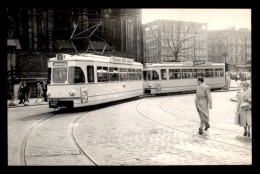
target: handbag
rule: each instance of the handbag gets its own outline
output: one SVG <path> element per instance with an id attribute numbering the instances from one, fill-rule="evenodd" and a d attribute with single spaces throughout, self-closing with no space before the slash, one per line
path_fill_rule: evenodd
<path id="1" fill-rule="evenodd" d="M 251 105 L 247 102 L 245 102 L 241 104 L 241 109 L 250 109 L 251 107 Z"/>
<path id="2" fill-rule="evenodd" d="M 235 112 L 235 124 L 240 124 L 240 113 L 239 112 Z"/>

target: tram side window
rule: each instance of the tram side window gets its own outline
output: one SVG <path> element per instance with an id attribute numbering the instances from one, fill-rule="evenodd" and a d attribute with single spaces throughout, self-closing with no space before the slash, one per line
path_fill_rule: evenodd
<path id="1" fill-rule="evenodd" d="M 181 79 L 181 70 L 179 69 L 170 69 L 169 72 L 169 78 L 172 79 Z"/>
<path id="2" fill-rule="evenodd" d="M 127 75 L 128 69 L 126 68 L 124 68 L 124 79 L 125 81 L 128 80 L 128 76 Z"/>
<path id="3" fill-rule="evenodd" d="M 154 70 L 152 72 L 152 80 L 159 80 L 159 76 L 157 72 Z"/>
<path id="4" fill-rule="evenodd" d="M 136 69 L 136 80 L 142 80 L 142 70 L 140 69 Z"/>
<path id="5" fill-rule="evenodd" d="M 212 78 L 213 76 L 213 69 L 205 69 L 205 77 L 208 78 Z"/>
<path id="6" fill-rule="evenodd" d="M 92 66 L 87 66 L 87 70 L 88 82 L 94 82 L 94 67 Z"/>
<path id="7" fill-rule="evenodd" d="M 124 81 L 124 76 L 125 72 L 124 74 L 124 68 L 119 68 L 119 79 L 120 81 Z"/>
<path id="8" fill-rule="evenodd" d="M 65 83 L 67 79 L 67 68 L 53 68 L 53 77 L 52 81 L 55 83 Z"/>
<path id="9" fill-rule="evenodd" d="M 192 73 L 192 69 L 182 69 L 182 78 L 193 78 Z"/>
<path id="10" fill-rule="evenodd" d="M 132 69 L 132 80 L 136 80 L 136 69 Z"/>
<path id="11" fill-rule="evenodd" d="M 149 71 L 143 71 L 143 76 L 144 80 L 147 80 L 147 72 Z"/>
<path id="12" fill-rule="evenodd" d="M 50 84 L 51 80 L 51 68 L 48 68 L 48 75 L 47 84 Z"/>
<path id="13" fill-rule="evenodd" d="M 109 81 L 108 74 L 108 67 L 102 67 L 98 66 L 97 68 L 97 72 L 98 82 L 105 82 Z"/>
<path id="14" fill-rule="evenodd" d="M 85 83 L 85 77 L 83 72 L 81 68 L 79 67 L 69 67 L 69 82 L 70 84 L 79 83 Z"/>
<path id="15" fill-rule="evenodd" d="M 136 79 L 135 76 L 135 69 L 132 69 L 128 68 L 128 70 L 127 74 L 128 80 L 135 80 Z"/>
<path id="16" fill-rule="evenodd" d="M 98 66 L 97 69 L 97 80 L 98 82 L 102 82 L 103 80 L 102 72 L 103 70 L 101 69 L 103 68 Z"/>
<path id="17" fill-rule="evenodd" d="M 116 67 L 109 67 L 109 77 L 110 81 L 119 81 L 119 79 L 118 68 Z"/>
<path id="18" fill-rule="evenodd" d="M 224 76 L 224 72 L 222 68 L 217 68 L 217 70 L 216 68 L 214 73 L 215 75 L 213 76 L 218 77 L 223 77 Z"/>
<path id="19" fill-rule="evenodd" d="M 204 69 L 194 69 L 194 78 L 198 78 L 199 76 L 204 77 Z"/>
<path id="20" fill-rule="evenodd" d="M 167 78 L 166 69 L 161 69 L 161 80 L 166 80 Z"/>

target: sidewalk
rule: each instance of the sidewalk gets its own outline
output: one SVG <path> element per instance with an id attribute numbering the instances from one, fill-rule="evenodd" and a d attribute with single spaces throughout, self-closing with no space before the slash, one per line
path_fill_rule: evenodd
<path id="1" fill-rule="evenodd" d="M 17 98 L 15 101 L 12 102 L 16 104 L 14 105 L 10 105 L 9 107 L 9 104 L 13 101 L 9 100 L 7 102 L 7 106 L 8 108 L 23 107 L 33 106 L 42 105 L 48 105 L 48 102 L 41 101 L 43 100 L 39 98 L 37 102 L 36 103 L 37 98 L 30 98 L 29 101 L 29 103 L 25 104 L 19 104 L 18 105 L 19 101 Z"/>

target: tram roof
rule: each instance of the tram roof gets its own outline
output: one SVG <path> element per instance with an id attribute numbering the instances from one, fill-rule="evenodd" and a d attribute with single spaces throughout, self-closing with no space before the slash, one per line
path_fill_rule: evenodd
<path id="1" fill-rule="evenodd" d="M 63 61 L 84 61 L 97 62 L 101 62 L 114 63 L 125 64 L 123 63 L 115 62 L 111 62 L 113 61 L 113 57 L 121 59 L 124 59 L 131 60 L 132 63 L 129 64 L 136 65 L 142 65 L 142 64 L 138 62 L 134 62 L 134 60 L 129 58 L 120 57 L 114 56 L 108 57 L 110 56 L 98 55 L 86 53 L 83 53 L 78 55 L 63 54 Z M 53 62 L 58 60 L 57 57 L 54 57 L 49 59 L 49 62 Z"/>
<path id="2" fill-rule="evenodd" d="M 173 62 L 167 63 L 169 62 L 166 62 L 162 63 L 146 63 L 145 62 L 144 67 L 202 67 L 217 66 L 222 66 L 225 64 L 223 63 L 218 63 L 206 62 L 205 64 L 195 65 L 194 66 L 193 62 Z"/>

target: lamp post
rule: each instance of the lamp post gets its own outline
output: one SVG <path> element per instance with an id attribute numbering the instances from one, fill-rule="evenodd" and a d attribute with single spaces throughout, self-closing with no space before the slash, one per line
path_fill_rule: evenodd
<path id="1" fill-rule="evenodd" d="M 227 82 L 226 84 L 227 78 L 226 79 L 227 74 L 226 69 L 225 70 L 225 85 L 224 89 L 227 89 Z M 227 53 L 223 53 L 223 55 L 225 59 L 224 64 L 225 62 L 225 67 L 226 65 L 226 57 L 228 54 Z"/>
<path id="2" fill-rule="evenodd" d="M 195 32 L 194 35 L 194 55 L 193 62 L 195 59 L 195 42 L 196 44 L 195 39 L 197 32 Z"/>

